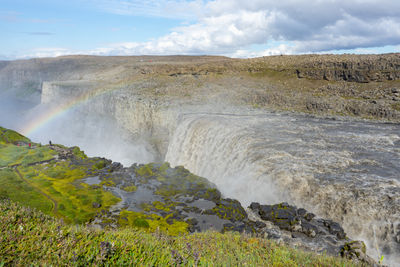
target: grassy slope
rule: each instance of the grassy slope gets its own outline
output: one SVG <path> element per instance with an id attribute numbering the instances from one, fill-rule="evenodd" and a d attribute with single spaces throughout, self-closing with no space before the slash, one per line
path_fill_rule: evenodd
<path id="1" fill-rule="evenodd" d="M 106 192 L 99 187 L 98 188 L 92 187 L 84 183 L 80 183 L 79 180 L 91 173 L 95 174 L 98 167 L 102 163 L 102 159 L 91 158 L 87 158 L 79 150 L 75 149 L 76 161 L 72 162 L 68 159 L 65 161 L 59 161 L 55 160 L 56 152 L 48 146 L 41 146 L 32 142 L 32 149 L 26 144 L 32 141 L 13 131 L 0 128 L 0 182 L 2 186 L 0 190 L 0 198 L 6 197 L 25 205 L 36 208 L 48 214 L 54 215 L 62 218 L 68 222 L 75 223 L 82 223 L 86 222 L 102 209 L 106 209 L 112 205 L 117 203 L 119 199 L 113 196 L 110 192 Z M 95 202 L 99 203 L 102 208 L 96 208 L 91 204 Z M 6 132 L 8 138 L 5 138 L 4 132 Z M 19 145 L 12 144 L 17 142 Z"/>
<path id="2" fill-rule="evenodd" d="M 173 237 L 157 232 L 152 234 L 139 230 L 125 229 L 109 231 L 95 230 L 83 227 L 64 225 L 58 220 L 30 208 L 26 208 L 7 200 L 0 200 L 0 266 L 9 264 L 21 266 L 29 265 L 84 266 L 89 264 L 102 265 L 130 265 L 153 266 L 179 265 L 200 266 L 328 266 L 354 266 L 354 264 L 340 258 L 321 256 L 292 249 L 279 245 L 272 241 L 233 233 L 222 234 L 214 232 L 209 232 Z"/>

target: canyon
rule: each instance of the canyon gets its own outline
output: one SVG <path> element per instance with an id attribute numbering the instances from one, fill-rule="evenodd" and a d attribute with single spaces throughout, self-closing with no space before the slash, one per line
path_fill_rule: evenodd
<path id="1" fill-rule="evenodd" d="M 245 208 L 253 202 L 272 204 L 283 202 L 305 208 L 318 216 L 339 222 L 351 238 L 365 241 L 370 255 L 376 258 L 384 254 L 388 262 L 399 262 L 400 247 L 400 54 L 381 55 L 319 55 L 281 56 L 247 59 L 204 56 L 199 57 L 181 56 L 101 57 L 79 56 L 0 62 L 1 125 L 18 130 L 34 140 L 45 143 L 51 139 L 63 144 L 78 145 L 89 154 L 108 157 L 125 165 L 135 163 L 168 162 L 173 166 L 183 166 L 193 173 L 206 178 L 216 185 L 224 197 L 238 199 Z M 39 118 L 47 114 L 58 114 L 41 122 Z M 32 122 L 38 126 L 26 131 L 26 125 Z"/>

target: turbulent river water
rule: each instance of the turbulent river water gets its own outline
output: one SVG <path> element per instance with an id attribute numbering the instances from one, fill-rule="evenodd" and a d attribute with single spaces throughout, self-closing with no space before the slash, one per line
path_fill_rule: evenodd
<path id="1" fill-rule="evenodd" d="M 351 120 L 322 119 L 303 115 L 284 114 L 269 112 L 227 112 L 219 113 L 197 112 L 180 112 L 168 128 L 173 129 L 167 134 L 165 159 L 173 166 L 182 165 L 193 173 L 207 178 L 214 183 L 226 197 L 238 199 L 245 207 L 254 201 L 269 204 L 285 201 L 310 210 L 322 217 L 339 221 L 352 239 L 361 239 L 365 241 L 370 255 L 377 259 L 383 254 L 388 263 L 400 262 L 400 125 Z M 135 162 L 147 163 L 161 158 L 152 149 L 150 143 L 141 139 L 131 140 L 111 122 L 104 123 L 98 128 L 99 119 L 83 123 L 67 121 L 61 119 L 58 124 L 52 124 L 34 136 L 45 142 L 52 136 L 57 143 L 55 135 L 60 137 L 59 142 L 69 145 L 76 144 L 92 154 L 106 156 L 117 161 L 122 160 L 125 165 Z M 123 136 L 124 142 L 115 142 Z"/>
<path id="2" fill-rule="evenodd" d="M 302 116 L 267 113 L 255 115 L 211 114 L 190 114 L 184 115 L 171 139 L 165 159 L 173 165 L 182 165 L 198 175 L 206 177 L 216 184 L 225 196 L 239 199 L 244 206 L 253 201 L 264 203 L 275 203 L 279 201 L 287 201 L 314 211 L 321 216 L 331 218 L 341 223 L 352 238 L 362 238 L 368 245 L 371 254 L 378 255 L 384 254 L 394 262 L 400 253 L 399 246 L 395 239 L 400 237 L 400 125 L 337 120 L 321 119 Z"/>

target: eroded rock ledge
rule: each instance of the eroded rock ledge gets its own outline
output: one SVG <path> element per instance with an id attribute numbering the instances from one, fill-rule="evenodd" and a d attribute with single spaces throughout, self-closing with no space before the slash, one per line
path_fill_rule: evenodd
<path id="1" fill-rule="evenodd" d="M 366 254 L 366 245 L 361 241 L 354 241 L 348 238 L 340 224 L 331 220 L 327 220 L 322 218 L 318 218 L 313 214 L 302 208 L 297 208 L 286 203 L 282 203 L 273 205 L 262 205 L 253 202 L 249 207 L 251 220 L 257 220 L 258 225 L 266 225 L 259 230 L 267 238 L 274 239 L 292 246 L 301 248 L 319 253 L 326 253 L 334 255 L 340 255 L 347 258 L 355 260 L 368 265 L 376 265 L 376 262 Z"/>

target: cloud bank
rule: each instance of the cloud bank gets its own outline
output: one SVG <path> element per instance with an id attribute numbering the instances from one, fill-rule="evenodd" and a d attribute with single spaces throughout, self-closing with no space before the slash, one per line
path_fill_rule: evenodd
<path id="1" fill-rule="evenodd" d="M 215 54 L 239 57 L 245 57 L 280 54 L 318 53 L 341 50 L 362 49 L 374 47 L 395 46 L 400 45 L 400 1 L 384 0 L 354 0 L 345 2 L 337 0 L 259 0 L 245 1 L 233 0 L 197 1 L 143 1 L 127 0 L 123 1 L 115 0 L 97 1 L 97 7 L 106 12 L 124 15 L 143 15 L 163 17 L 175 17 L 183 19 L 191 17 L 194 22 L 172 29 L 170 33 L 157 39 L 146 42 L 135 42 L 113 43 L 88 51 L 67 51 L 72 54 L 117 55 L 135 55 L 152 54 L 156 55 L 175 54 Z"/>

